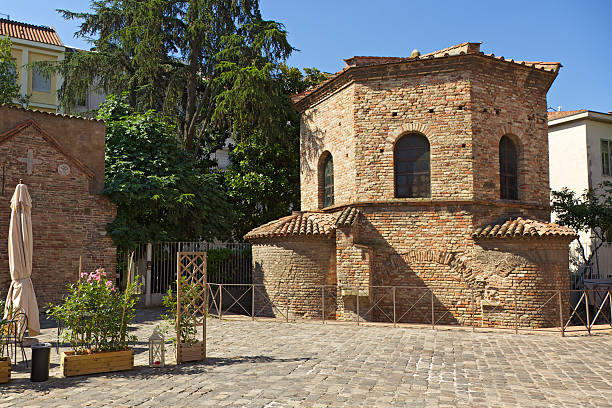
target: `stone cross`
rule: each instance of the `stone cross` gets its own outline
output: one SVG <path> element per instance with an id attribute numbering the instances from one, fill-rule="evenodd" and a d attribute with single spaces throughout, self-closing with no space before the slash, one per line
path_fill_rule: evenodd
<path id="1" fill-rule="evenodd" d="M 26 163 L 27 167 L 27 174 L 30 175 L 33 173 L 33 165 L 36 164 L 42 164 L 42 160 L 38 159 L 34 159 L 33 154 L 33 149 L 27 149 L 27 157 L 23 158 L 18 158 L 17 160 L 22 163 Z"/>

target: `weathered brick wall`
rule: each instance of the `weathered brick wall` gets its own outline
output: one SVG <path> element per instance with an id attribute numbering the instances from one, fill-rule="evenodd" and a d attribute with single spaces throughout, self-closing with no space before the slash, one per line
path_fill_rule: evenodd
<path id="1" fill-rule="evenodd" d="M 319 181 L 322 164 L 322 153 L 327 152 L 332 154 L 334 167 L 335 205 L 347 204 L 355 200 L 355 181 L 356 177 L 355 162 L 355 148 L 353 126 L 353 112 L 354 86 L 351 86 L 323 101 L 315 107 L 301 116 L 301 172 L 301 210 L 306 211 L 322 208 L 322 198 L 319 187 Z"/>
<path id="2" fill-rule="evenodd" d="M 116 217 L 116 207 L 105 197 L 90 193 L 91 178 L 48 142 L 34 127 L 30 126 L 21 133 L 0 144 L 0 167 L 5 167 L 5 194 L 0 197 L 0 279 L 0 293 L 5 297 L 10 283 L 7 248 L 10 217 L 10 199 L 20 178 L 27 184 L 32 200 L 33 258 L 32 279 L 41 310 L 47 302 L 57 302 L 65 293 L 67 283 L 76 282 L 80 255 L 83 260 L 83 271 L 90 271 L 100 266 L 105 267 L 110 276 L 115 276 L 116 252 L 111 239 L 106 232 L 106 225 Z M 27 175 L 25 163 L 16 160 L 25 156 L 27 149 L 33 149 L 35 159 L 40 159 L 42 163 L 34 165 L 32 175 Z M 60 175 L 57 167 L 63 164 L 70 167 L 69 175 Z M 78 119 L 57 118 L 60 122 L 72 121 L 92 123 Z"/>
<path id="3" fill-rule="evenodd" d="M 316 237 L 296 237 L 274 238 L 253 241 L 252 252 L 254 265 L 253 274 L 253 283 L 257 286 L 255 294 L 255 309 L 260 314 L 281 317 L 286 316 L 287 304 L 289 298 L 289 316 L 294 317 L 321 318 L 323 299 L 325 300 L 325 312 L 328 319 L 336 317 L 335 287 L 328 289 L 322 297 L 321 285 L 335 285 L 336 281 L 335 266 L 335 246 L 333 240 L 318 236 Z"/>
<path id="4" fill-rule="evenodd" d="M 337 296 L 337 318 L 340 320 L 355 320 L 357 313 L 357 297 L 359 297 L 359 313 L 360 317 L 366 320 L 371 320 L 371 305 L 369 301 L 370 297 L 372 261 L 372 250 L 368 247 L 361 245 L 355 244 L 355 237 L 350 228 L 343 228 L 336 231 L 336 279 L 338 287 Z"/>
<path id="5" fill-rule="evenodd" d="M 357 181 L 357 196 L 359 201 L 395 200 L 393 153 L 395 142 L 407 132 L 415 131 L 423 134 L 428 138 L 430 145 L 431 195 L 432 199 L 470 199 L 472 195 L 472 148 L 469 71 L 460 69 L 456 61 L 432 63 L 428 61 L 397 68 L 384 79 L 359 78 L 356 88 L 355 107 L 355 125 Z"/>
<path id="6" fill-rule="evenodd" d="M 499 141 L 503 135 L 509 134 L 519 148 L 519 200 L 525 202 L 532 202 L 548 206 L 549 200 L 547 114 L 546 94 L 552 73 L 540 71 L 510 63 L 475 57 L 471 65 L 471 72 L 472 126 L 474 149 L 475 198 L 485 200 L 500 200 L 499 153 Z"/>
<path id="7" fill-rule="evenodd" d="M 556 74 L 479 55 L 447 57 L 351 68 L 317 91 L 307 104 L 303 103 L 301 130 L 302 147 L 301 186 L 303 211 L 319 209 L 319 189 L 318 164 L 326 150 L 334 156 L 335 204 L 357 206 L 362 214 L 358 228 L 336 231 L 336 271 L 339 284 L 372 284 L 366 297 L 338 289 L 338 318 L 352 318 L 356 312 L 356 301 L 374 308 L 372 316 L 362 317 L 389 321 L 393 303 L 389 286 L 405 287 L 396 291 L 396 315 L 400 320 L 431 323 L 431 302 L 434 306 L 434 319 L 442 323 L 515 325 L 515 305 L 520 326 L 550 325 L 558 320 L 558 306 L 542 307 L 549 290 L 568 288 L 566 240 L 544 238 L 530 241 L 513 239 L 498 243 L 496 251 L 486 248 L 471 237 L 475 228 L 509 216 L 522 216 L 549 220 L 548 153 L 546 122 L 546 92 Z M 426 135 L 430 143 L 431 197 L 423 199 L 395 198 L 393 152 L 395 142 L 409 131 Z M 519 144 L 519 201 L 500 200 L 499 141 L 506 133 Z M 506 263 L 513 266 L 509 272 L 499 272 Z M 259 257 L 275 256 L 262 250 Z M 364 258 L 365 251 L 360 245 L 367 247 L 367 268 Z M 277 273 L 268 267 L 269 276 Z"/>
<path id="8" fill-rule="evenodd" d="M 103 121 L 81 119 L 72 117 L 17 108 L 12 108 L 5 106 L 0 106 L 0 132 L 4 132 L 28 120 L 35 120 L 39 126 L 54 137 L 64 149 L 77 158 L 94 173 L 94 179 L 89 188 L 91 192 L 100 193 L 104 187 L 105 167 L 105 125 Z"/>

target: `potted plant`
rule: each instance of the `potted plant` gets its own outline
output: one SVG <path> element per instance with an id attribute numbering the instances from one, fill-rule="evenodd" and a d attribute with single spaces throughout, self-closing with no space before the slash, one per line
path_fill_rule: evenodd
<path id="1" fill-rule="evenodd" d="M 61 354 L 61 369 L 64 376 L 69 376 L 126 370 L 132 369 L 134 364 L 133 350 L 127 346 L 137 339 L 128 333 L 128 326 L 135 316 L 136 291 L 137 283 L 130 283 L 124 292 L 120 293 L 101 267 L 90 274 L 84 272 L 77 283 L 69 285 L 68 294 L 60 305 L 50 305 L 48 313 L 65 328 L 62 339 L 71 345 L 72 350 Z"/>
<path id="2" fill-rule="evenodd" d="M 183 311 L 177 319 L 177 297 L 175 292 L 170 287 L 167 293 L 163 298 L 163 304 L 166 309 L 166 313 L 161 316 L 167 321 L 163 331 L 167 332 L 174 329 L 176 336 L 171 338 L 175 352 L 177 362 L 186 362 L 203 360 L 205 356 L 205 342 L 197 340 L 197 328 L 198 324 L 192 316 L 191 310 L 196 302 L 198 301 L 200 292 L 204 290 L 199 284 L 188 282 L 184 277 L 181 281 L 181 310 Z"/>
<path id="3" fill-rule="evenodd" d="M 4 301 L 0 300 L 0 383 L 6 383 L 10 381 L 11 377 L 11 361 L 8 353 L 10 345 L 9 344 L 11 331 L 9 323 L 10 319 L 8 317 L 11 313 L 6 313 L 6 319 L 4 314 L 5 305 Z"/>

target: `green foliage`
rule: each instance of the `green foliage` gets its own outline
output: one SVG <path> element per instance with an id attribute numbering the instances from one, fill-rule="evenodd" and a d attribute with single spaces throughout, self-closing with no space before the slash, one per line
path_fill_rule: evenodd
<path id="1" fill-rule="evenodd" d="M 200 293 L 206 289 L 195 283 L 190 282 L 183 276 L 181 280 L 181 309 L 182 311 L 179 322 L 180 338 L 182 342 L 191 345 L 197 342 L 197 331 L 196 322 L 192 319 L 193 305 L 199 298 Z M 166 323 L 162 330 L 166 333 L 172 330 L 176 333 L 177 321 L 177 299 L 176 292 L 170 287 L 167 293 L 162 299 L 162 303 L 165 308 L 165 313 L 161 316 Z M 177 337 L 172 337 L 171 340 L 176 347 Z"/>
<path id="2" fill-rule="evenodd" d="M 100 110 L 98 117 L 105 120 L 107 136 L 106 147 L 106 173 L 105 192 L 117 206 L 117 218 L 108 228 L 117 246 L 129 247 L 135 243 L 174 240 L 222 239 L 229 237 L 232 217 L 220 174 L 207 174 L 194 157 L 179 146 L 173 134 L 174 128 L 160 115 L 152 111 L 135 114 L 128 104 L 125 95 L 118 97 L 110 95 Z"/>
<path id="3" fill-rule="evenodd" d="M 8 358 L 10 339 L 10 329 L 9 324 L 12 313 L 12 304 L 10 304 L 5 314 L 5 301 L 0 298 L 0 357 L 7 356 Z"/>
<path id="4" fill-rule="evenodd" d="M 229 91 L 232 95 L 248 93 L 249 101 L 264 98 L 261 87 L 251 82 L 260 76 L 264 76 L 292 51 L 281 23 L 261 19 L 258 0 L 175 0 L 171 1 L 149 0 L 93 0 L 90 5 L 92 13 L 79 13 L 61 10 L 64 18 L 81 20 L 81 26 L 75 36 L 90 40 L 93 52 L 74 52 L 55 68 L 65 80 L 59 92 L 62 106 L 67 110 L 89 90 L 97 88 L 109 93 L 127 92 L 129 102 L 139 113 L 154 109 L 164 113 L 174 125 L 185 149 L 199 155 L 211 150 L 207 144 L 227 137 L 226 125 L 236 113 L 223 110 L 238 107 L 253 106 L 247 101 L 239 101 L 229 95 L 218 96 Z M 250 52 L 237 59 L 240 52 Z"/>
<path id="5" fill-rule="evenodd" d="M 18 82 L 18 75 L 16 63 L 12 56 L 11 51 L 12 42 L 9 37 L 0 36 L 0 104 L 10 104 L 17 103 L 27 105 L 28 99 L 27 97 L 23 97 L 20 92 L 20 86 Z"/>
<path id="6" fill-rule="evenodd" d="M 604 182 L 594 189 L 585 191 L 582 195 L 578 195 L 574 192 L 566 188 L 559 191 L 552 191 L 552 210 L 557 216 L 558 223 L 580 231 L 593 234 L 596 238 L 591 251 L 588 255 L 585 248 L 578 239 L 582 260 L 585 265 L 590 265 L 594 256 L 606 240 L 612 238 L 605 236 L 612 225 L 612 183 L 608 182 Z"/>
<path id="7" fill-rule="evenodd" d="M 68 294 L 59 305 L 49 305 L 48 314 L 65 327 L 63 340 L 69 342 L 75 353 L 80 354 L 91 352 L 126 350 L 129 343 L 136 341 L 136 337 L 128 334 L 129 324 L 135 317 L 136 290 L 138 286 L 134 283 L 130 283 L 124 293 L 120 293 L 101 268 L 89 274 L 83 272 L 78 283 L 68 285 Z"/>
<path id="8" fill-rule="evenodd" d="M 300 208 L 300 171 L 299 118 L 288 96 L 302 92 L 326 79 L 327 75 L 313 68 L 305 71 L 305 76 L 297 69 L 282 65 L 274 78 L 270 78 L 270 86 L 276 90 L 269 93 L 275 95 L 273 112 L 257 112 L 268 116 L 267 120 L 275 122 L 269 124 L 252 122 L 248 120 L 238 125 L 242 136 L 237 141 L 230 154 L 231 164 L 225 175 L 228 191 L 234 209 L 237 222 L 234 227 L 234 238 L 241 239 L 246 232 L 262 224 L 289 214 L 291 210 Z"/>

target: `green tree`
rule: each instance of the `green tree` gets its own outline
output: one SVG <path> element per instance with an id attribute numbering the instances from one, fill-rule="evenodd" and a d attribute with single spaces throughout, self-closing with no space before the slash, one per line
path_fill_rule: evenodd
<path id="1" fill-rule="evenodd" d="M 17 67 L 14 58 L 12 57 L 11 50 L 12 43 L 9 37 L 4 37 L 0 36 L 0 104 L 10 104 L 17 103 L 26 105 L 29 99 L 21 95 L 20 90 L 20 86 L 18 83 L 18 78 Z"/>
<path id="2" fill-rule="evenodd" d="M 117 206 L 117 218 L 109 227 L 110 234 L 118 246 L 126 248 L 136 242 L 170 240 L 225 239 L 230 237 L 232 221 L 231 208 L 227 200 L 222 178 L 220 174 L 207 174 L 193 155 L 178 146 L 174 134 L 174 127 L 156 112 L 135 113 L 127 101 L 127 94 L 120 97 L 111 95 L 100 109 L 98 118 L 105 120 L 107 136 L 106 145 L 106 169 L 105 192 Z"/>
<path id="3" fill-rule="evenodd" d="M 585 248 L 582 242 L 578 239 L 581 259 L 585 266 L 591 266 L 598 249 L 607 241 L 612 241 L 612 187 L 612 183 L 604 182 L 596 188 L 585 191 L 582 195 L 578 195 L 574 192 L 566 188 L 559 191 L 552 191 L 552 211 L 556 214 L 558 223 L 581 232 L 590 233 L 593 238 L 590 252 Z"/>
<path id="4" fill-rule="evenodd" d="M 305 69 L 303 74 L 299 69 L 281 65 L 279 70 L 269 77 L 266 84 L 269 101 L 261 105 L 270 107 L 271 112 L 259 112 L 258 115 L 266 115 L 263 119 L 247 117 L 235 125 L 235 133 L 239 135 L 230 153 L 231 164 L 225 174 L 228 190 L 236 216 L 234 235 L 236 239 L 241 239 L 246 232 L 262 224 L 289 214 L 293 210 L 300 208 L 300 168 L 299 117 L 292 104 L 289 96 L 302 92 L 330 77 L 314 68 Z M 235 111 L 247 111 L 250 109 L 233 107 Z M 239 101 L 248 98 L 235 98 Z"/>
<path id="5" fill-rule="evenodd" d="M 207 150 L 207 144 L 218 144 L 228 138 L 227 125 L 236 112 L 221 111 L 229 106 L 223 101 L 231 95 L 222 93 L 228 87 L 234 91 L 252 89 L 253 83 L 249 81 L 243 82 L 244 75 L 228 75 L 229 71 L 244 73 L 243 69 L 261 70 L 261 59 L 267 62 L 265 73 L 287 57 L 294 50 L 287 41 L 284 27 L 278 22 L 262 20 L 258 0 L 93 0 L 91 4 L 92 13 L 78 13 L 60 10 L 65 18 L 82 20 L 80 27 L 75 36 L 91 41 L 93 52 L 75 52 L 54 66 L 47 64 L 47 70 L 61 73 L 65 80 L 59 92 L 61 104 L 67 110 L 92 87 L 116 94 L 126 91 L 131 105 L 140 113 L 153 109 L 164 113 L 174 124 L 185 150 L 201 155 Z M 250 58 L 244 58 L 224 65 L 227 48 L 235 49 L 238 39 L 251 51 Z"/>

